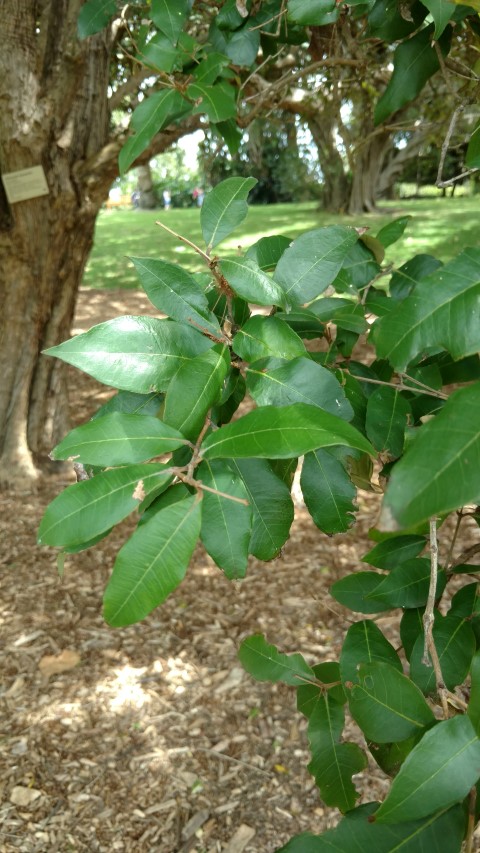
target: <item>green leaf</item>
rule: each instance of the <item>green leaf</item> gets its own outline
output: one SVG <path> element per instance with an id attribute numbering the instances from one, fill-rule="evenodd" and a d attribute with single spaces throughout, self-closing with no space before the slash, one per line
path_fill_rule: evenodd
<path id="1" fill-rule="evenodd" d="M 165 398 L 164 421 L 190 440 L 196 440 L 210 408 L 219 400 L 223 384 L 230 365 L 229 348 L 223 345 L 219 345 L 181 365 L 171 381 Z"/>
<path id="2" fill-rule="evenodd" d="M 188 86 L 186 91 L 187 97 L 195 102 L 194 113 L 205 113 L 211 122 L 216 123 L 228 120 L 236 115 L 236 99 L 235 101 L 236 90 L 226 81 L 222 81 L 213 85 L 198 82 L 192 83 Z"/>
<path id="3" fill-rule="evenodd" d="M 212 123 L 214 130 L 218 132 L 225 142 L 232 157 L 238 152 L 242 139 L 242 133 L 236 124 L 235 120 L 233 118 L 222 122 Z"/>
<path id="4" fill-rule="evenodd" d="M 219 10 L 215 20 L 218 27 L 223 30 L 235 30 L 243 24 L 244 18 L 240 14 L 237 8 L 236 0 L 227 0 Z"/>
<path id="5" fill-rule="evenodd" d="M 193 277 L 179 265 L 155 259 L 131 257 L 142 286 L 153 305 L 176 321 L 187 323 L 200 330 L 218 336 L 222 335 L 219 324 L 215 316 L 209 309 L 207 297 Z"/>
<path id="6" fill-rule="evenodd" d="M 392 607 L 415 608 L 425 605 L 427 601 L 430 581 L 430 560 L 426 558 L 414 558 L 406 561 L 392 570 L 390 574 L 384 578 L 375 590 L 371 593 L 370 598 L 375 601 L 379 601 Z M 436 591 L 438 597 L 443 593 L 446 583 L 446 576 L 444 570 L 439 570 Z"/>
<path id="7" fill-rule="evenodd" d="M 308 770 L 314 777 L 324 803 L 329 806 L 335 806 L 343 812 L 353 808 L 358 795 L 352 782 L 352 775 L 361 772 L 367 765 L 366 756 L 355 743 L 339 743 L 345 720 L 343 707 L 328 694 L 319 699 L 309 718 L 308 735 L 312 757 Z"/>
<path id="8" fill-rule="evenodd" d="M 346 292 L 356 296 L 358 289 L 365 287 L 369 283 L 380 273 L 381 269 L 372 252 L 364 243 L 360 238 L 350 249 L 339 272 L 332 285 L 338 293 Z"/>
<path id="9" fill-rule="evenodd" d="M 414 646 L 418 638 L 423 632 L 423 609 L 416 608 L 409 610 L 405 610 L 400 623 L 400 635 L 406 658 L 410 661 Z"/>
<path id="10" fill-rule="evenodd" d="M 426 540 L 424 536 L 410 535 L 404 536 L 395 536 L 382 542 L 377 545 L 362 557 L 362 561 L 378 568 L 386 570 L 394 569 L 406 561 L 418 556 L 425 546 Z"/>
<path id="11" fill-rule="evenodd" d="M 276 268 L 274 278 L 285 292 L 289 302 L 295 305 L 302 305 L 315 299 L 332 283 L 340 270 L 350 249 L 358 239 L 358 234 L 355 229 L 344 226 L 328 226 L 304 233 L 293 242 L 282 255 Z"/>
<path id="12" fill-rule="evenodd" d="M 82 7 L 78 16 L 77 29 L 79 38 L 84 39 L 102 30 L 108 23 L 117 10 L 117 4 L 116 0 L 88 0 Z"/>
<path id="13" fill-rule="evenodd" d="M 330 16 L 335 12 L 336 8 L 335 0 L 288 0 L 288 19 L 298 24 L 312 26 L 316 26 L 331 23 Z"/>
<path id="14" fill-rule="evenodd" d="M 291 406 L 277 408 L 269 406 L 251 412 L 232 423 L 228 424 L 206 437 L 201 448 L 201 453 L 204 458 L 246 457 L 275 458 L 288 458 L 302 455 L 310 450 L 315 450 L 320 447 L 343 445 L 372 453 L 371 445 L 356 429 L 344 421 L 316 407 L 298 403 Z"/>
<path id="15" fill-rule="evenodd" d="M 204 485 L 224 494 L 215 494 L 206 490 L 203 493 L 201 539 L 207 552 L 229 579 L 243 578 L 246 573 L 252 528 L 252 508 L 249 502 L 245 505 L 224 497 L 225 493 L 248 502 L 248 494 L 242 479 L 234 474 L 225 462 L 203 462 L 198 470 L 199 478 Z"/>
<path id="16" fill-rule="evenodd" d="M 436 417 L 421 427 L 419 433 L 407 454 L 396 464 L 391 476 L 384 500 L 380 525 L 389 530 L 408 527 L 467 504 L 480 502 L 480 484 L 478 478 L 478 470 L 480 458 L 480 383 L 476 383 L 453 393 Z"/>
<path id="17" fill-rule="evenodd" d="M 112 627 L 122 627 L 142 620 L 172 592 L 183 579 L 200 532 L 201 516 L 201 503 L 195 495 L 173 504 L 158 512 L 135 532 L 118 553 L 110 580 L 105 591 L 104 600 L 104 617 Z"/>
<path id="18" fill-rule="evenodd" d="M 108 467 L 142 462 L 155 456 L 170 452 L 185 444 L 186 440 L 183 435 L 155 417 L 136 414 L 127 414 L 113 413 L 91 421 L 71 431 L 54 449 L 51 454 L 51 459 L 64 459 L 73 458 L 83 463 Z"/>
<path id="19" fill-rule="evenodd" d="M 155 24 L 169 39 L 173 45 L 176 45 L 180 34 L 183 28 L 189 8 L 189 4 L 188 0 L 151 0 L 150 16 Z"/>
<path id="20" fill-rule="evenodd" d="M 480 248 L 465 249 L 458 257 L 420 281 L 411 295 L 376 323 L 374 338 L 379 358 L 387 358 L 397 371 L 403 372 L 411 362 L 428 348 L 439 347 L 448 351 L 455 360 L 476 353 L 480 347 Z"/>
<path id="21" fill-rule="evenodd" d="M 191 106 L 176 89 L 163 89 L 145 98 L 135 109 L 130 119 L 130 128 L 135 131 L 134 135 L 129 137 L 119 153 L 119 173 L 124 174 L 139 156 L 149 145 L 155 135 L 176 119 L 191 111 Z"/>
<path id="22" fill-rule="evenodd" d="M 476 125 L 469 141 L 467 150 L 465 163 L 467 168 L 480 168 L 480 119 Z"/>
<path id="23" fill-rule="evenodd" d="M 297 686 L 301 683 L 315 679 L 314 673 L 300 654 L 281 654 L 274 645 L 269 645 L 262 634 L 256 634 L 248 637 L 241 643 L 238 654 L 241 663 L 245 670 L 258 681 L 282 682 L 291 686 Z"/>
<path id="24" fill-rule="evenodd" d="M 402 236 L 411 218 L 411 215 L 408 215 L 396 218 L 380 229 L 375 238 L 380 241 L 385 248 L 386 248 L 399 240 Z M 439 0 L 439 2 L 443 2 L 443 0 Z"/>
<path id="25" fill-rule="evenodd" d="M 228 178 L 219 184 L 206 195 L 201 210 L 200 218 L 203 237 L 208 247 L 213 248 L 232 233 L 238 225 L 242 223 L 248 212 L 247 198 L 250 191 L 257 182 L 256 178 Z"/>
<path id="26" fill-rule="evenodd" d="M 476 614 L 479 601 L 478 596 L 478 583 L 470 583 L 458 590 L 453 596 L 448 613 L 449 617 L 453 615 L 468 618 Z"/>
<path id="27" fill-rule="evenodd" d="M 397 773 L 403 763 L 424 732 L 420 730 L 419 734 L 412 736 L 401 741 L 382 744 L 372 742 L 368 742 L 368 746 L 372 756 L 380 768 L 389 776 L 393 778 Z"/>
<path id="28" fill-rule="evenodd" d="M 393 73 L 385 91 L 377 103 L 374 116 L 376 125 L 382 123 L 393 113 L 417 97 L 428 80 L 440 67 L 438 56 L 432 41 L 434 26 L 430 25 L 397 46 L 393 59 L 394 67 Z M 444 41 L 440 46 L 444 55 L 448 52 L 447 46 Z"/>
<path id="29" fill-rule="evenodd" d="M 427 853 L 437 851 L 444 853 L 459 853 L 464 835 L 464 813 L 460 805 L 420 820 L 391 825 L 383 825 L 369 822 L 370 817 L 376 809 L 378 804 L 368 803 L 352 810 L 333 828 L 318 836 L 303 834 L 289 841 L 278 853 L 346 853 L 365 853 L 370 850 L 374 853 Z"/>
<path id="30" fill-rule="evenodd" d="M 390 605 L 370 600 L 369 595 L 376 589 L 384 576 L 376 572 L 363 571 L 359 571 L 347 575 L 333 584 L 330 588 L 330 593 L 334 599 L 344 606 L 355 612 L 367 614 L 380 612 L 390 609 Z"/>
<path id="31" fill-rule="evenodd" d="M 470 673 L 471 680 L 470 691 L 467 714 L 474 729 L 478 735 L 480 732 L 480 652 L 477 652 L 473 657 L 471 662 Z"/>
<path id="32" fill-rule="evenodd" d="M 251 259 L 223 259 L 220 264 L 220 269 L 231 287 L 239 296 L 251 303 L 258 305 L 274 305 L 283 307 L 285 303 L 285 295 L 282 289 L 272 278 L 262 271 L 258 265 Z"/>
<path id="33" fill-rule="evenodd" d="M 219 404 L 213 408 L 211 414 L 212 422 L 219 425 L 230 421 L 244 398 L 246 393 L 246 384 L 244 379 L 238 368 L 231 368 L 230 373 L 225 385 Z"/>
<path id="34" fill-rule="evenodd" d="M 263 270 L 274 270 L 284 252 L 292 242 L 292 239 L 282 235 L 274 235 L 261 238 L 246 251 L 245 258 L 252 260 Z"/>
<path id="35" fill-rule="evenodd" d="M 319 529 L 330 535 L 347 531 L 355 521 L 354 514 L 357 508 L 355 503 L 356 489 L 341 462 L 324 449 L 318 449 L 314 452 L 306 453 L 302 468 L 300 483 L 306 506 L 314 522 Z"/>
<path id="36" fill-rule="evenodd" d="M 273 405 L 282 406 L 297 402 L 301 402 L 318 406 L 322 409 L 346 420 L 350 420 L 354 414 L 340 384 L 332 372 L 306 357 L 300 357 L 285 361 L 272 359 L 257 361 L 246 370 L 247 387 L 258 406 Z"/>
<path id="37" fill-rule="evenodd" d="M 471 626 L 464 618 L 453 615 L 443 617 L 437 612 L 433 629 L 433 638 L 438 655 L 444 684 L 450 690 L 462 683 L 468 672 L 475 649 L 475 637 Z M 423 632 L 418 637 L 413 648 L 410 661 L 410 671 L 412 679 L 426 695 L 436 693 L 436 688 L 435 674 L 432 666 L 427 666 L 422 662 L 424 653 L 424 637 Z"/>
<path id="38" fill-rule="evenodd" d="M 226 44 L 225 51 L 233 64 L 239 66 L 248 68 L 254 63 L 257 56 L 260 45 L 260 33 L 258 29 L 251 28 L 247 24 L 228 37 Z"/>
<path id="39" fill-rule="evenodd" d="M 454 16 L 456 8 L 456 2 L 447 2 L 447 0 L 422 0 L 423 5 L 428 9 L 432 16 L 435 24 L 434 39 L 438 40 L 446 28 L 449 22 Z"/>
<path id="40" fill-rule="evenodd" d="M 408 20 L 402 13 L 401 9 L 395 4 L 391 4 L 390 0 L 377 0 L 368 16 L 368 35 L 389 42 L 396 42 L 406 37 L 417 30 L 427 15 L 427 9 L 420 2 L 414 2 L 409 8 Z"/>
<path id="41" fill-rule="evenodd" d="M 398 300 L 403 299 L 408 296 L 419 281 L 432 273 L 439 268 L 443 266 L 442 262 L 430 255 L 426 254 L 420 254 L 415 256 L 400 267 L 393 274 L 390 280 L 389 289 L 390 293 L 394 300 Z"/>
<path id="42" fill-rule="evenodd" d="M 411 408 L 407 400 L 394 388 L 383 386 L 375 389 L 367 401 L 366 424 L 366 434 L 378 452 L 386 452 L 394 458 L 400 457 L 403 451 L 405 431 L 409 415 L 411 416 Z"/>
<path id="43" fill-rule="evenodd" d="M 101 382 L 120 389 L 146 393 L 165 390 L 170 380 L 182 363 L 204 352 L 213 346 L 209 340 L 194 330 L 175 322 L 148 317 L 123 316 L 94 326 L 88 331 L 44 352 L 49 355 L 55 356 L 89 374 Z"/>
<path id="44" fill-rule="evenodd" d="M 377 662 L 359 665 L 358 674 L 358 683 L 352 684 L 347 690 L 350 712 L 362 731 L 366 739 L 378 743 L 386 743 L 403 740 L 418 733 L 435 722 L 435 717 L 419 689 L 404 675 L 386 662 Z"/>
<path id="45" fill-rule="evenodd" d="M 157 33 L 143 46 L 139 48 L 136 58 L 141 63 L 158 71 L 159 70 L 169 73 L 173 70 L 178 60 L 178 50 L 167 37 L 160 33 Z"/>
<path id="46" fill-rule="evenodd" d="M 200 63 L 193 72 L 193 76 L 196 82 L 207 85 L 212 85 L 225 67 L 227 67 L 229 63 L 229 58 L 221 53 L 215 52 L 210 52 Z"/>
<path id="47" fill-rule="evenodd" d="M 358 665 L 372 663 L 376 661 L 388 663 L 401 673 L 403 672 L 402 665 L 397 653 L 374 622 L 368 619 L 353 624 L 347 632 L 343 645 L 340 658 L 340 668 L 342 684 L 358 681 Z"/>
<path id="48" fill-rule="evenodd" d="M 131 466 L 105 471 L 90 479 L 76 483 L 68 487 L 49 504 L 41 522 L 38 533 L 38 544 L 62 547 L 85 543 L 114 526 L 137 508 L 145 495 L 161 486 L 165 487 L 171 479 L 171 475 L 165 465 L 157 464 Z"/>
<path id="49" fill-rule="evenodd" d="M 318 319 L 312 311 L 305 309 L 302 310 L 298 309 L 287 313 L 278 312 L 275 316 L 285 322 L 303 339 L 309 339 L 322 338 L 325 330 L 325 323 Z"/>
<path id="50" fill-rule="evenodd" d="M 392 784 L 389 794 L 375 814 L 376 823 L 394 824 L 421 818 L 461 801 L 478 779 L 480 762 L 480 742 L 467 716 L 458 716 L 441 722 L 428 732 L 424 736 L 408 756 Z"/>
<path id="51" fill-rule="evenodd" d="M 288 537 L 294 514 L 294 509 L 289 487 L 275 473 L 267 460 L 259 459 L 241 459 L 231 461 L 231 468 L 241 476 L 247 490 L 249 502 L 253 511 L 253 526 L 249 552 L 259 559 L 266 561 L 274 559 L 278 554 Z"/>
<path id="52" fill-rule="evenodd" d="M 136 414 L 148 416 L 158 416 L 164 397 L 162 393 L 156 392 L 148 394 L 139 394 L 128 391 L 119 391 L 114 395 L 93 414 L 92 420 L 117 412 L 124 414 Z"/>
<path id="53" fill-rule="evenodd" d="M 260 359 L 274 357 L 288 359 L 292 359 L 306 354 L 305 346 L 302 341 L 286 322 L 274 316 L 266 316 L 256 315 L 248 320 L 234 337 L 232 345 L 235 353 L 248 362 L 255 362 Z"/>
<path id="54" fill-rule="evenodd" d="M 296 691 L 297 697 L 297 709 L 301 713 L 308 719 L 312 716 L 318 703 L 323 701 L 326 689 L 333 700 L 341 704 L 345 704 L 347 698 L 344 690 L 340 682 L 340 671 L 338 662 L 328 661 L 313 666 L 313 670 L 317 684 L 304 684 L 299 686 Z"/>

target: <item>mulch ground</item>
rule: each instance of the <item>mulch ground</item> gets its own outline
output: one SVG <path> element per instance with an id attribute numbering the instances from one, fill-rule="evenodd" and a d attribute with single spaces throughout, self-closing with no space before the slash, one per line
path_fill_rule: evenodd
<path id="1" fill-rule="evenodd" d="M 331 540 L 315 528 L 298 500 L 292 536 L 280 558 L 266 565 L 252 559 L 245 581 L 229 583 L 200 547 L 196 550 L 186 579 L 168 601 L 141 624 L 125 629 L 110 629 L 101 618 L 101 597 L 118 549 L 135 524 L 129 520 L 95 548 L 66 559 L 63 577 L 58 574 L 54 550 L 36 546 L 36 530 L 45 506 L 74 477 L 63 472 L 44 477 L 36 494 L 0 494 L 1 649 L 0 658 L 0 853 L 81 853 L 189 853 L 273 853 L 293 835 L 306 831 L 319 832 L 336 823 L 339 813 L 324 807 L 306 767 L 309 759 L 305 722 L 295 711 L 295 694 L 285 686 L 255 683 L 241 668 L 236 655 L 240 641 L 251 632 L 262 632 L 284 652 L 302 651 L 310 663 L 337 659 L 343 635 L 352 617 L 327 594 L 332 582 L 360 564 L 360 556 L 371 547 L 366 534 L 378 517 L 378 497 L 361 495 L 356 530 Z M 141 292 L 82 291 L 75 323 L 75 332 L 120 314 L 155 313 Z M 102 385 L 72 369 L 70 386 L 72 423 L 84 422 L 110 394 Z M 362 801 L 383 797 L 389 782 L 372 761 L 368 771 L 357 778 Z M 388 616 L 379 623 L 394 638 L 396 621 Z"/>

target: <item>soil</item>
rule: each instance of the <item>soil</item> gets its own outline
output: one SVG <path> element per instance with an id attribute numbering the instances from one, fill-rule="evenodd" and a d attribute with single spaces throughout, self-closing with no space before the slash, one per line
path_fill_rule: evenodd
<path id="1" fill-rule="evenodd" d="M 36 530 L 45 507 L 74 477 L 70 470 L 44 475 L 36 494 L 0 494 L 1 580 L 0 622 L 3 640 L 0 652 L 0 853 L 84 853 L 221 853 L 271 853 L 303 831 L 320 832 L 336 823 L 340 813 L 324 806 L 307 768 L 309 754 L 305 722 L 296 711 L 294 691 L 282 685 L 257 683 L 241 669 L 236 655 L 240 641 L 250 633 L 261 632 L 284 652 L 302 651 L 309 663 L 337 659 L 343 635 L 354 616 L 335 603 L 327 591 L 332 582 L 359 565 L 361 555 L 371 547 L 367 534 L 379 515 L 379 496 L 361 493 L 355 531 L 331 540 L 314 527 L 299 497 L 291 538 L 280 557 L 267 565 L 252 559 L 245 581 L 229 583 L 199 546 L 185 580 L 167 602 L 140 624 L 122 630 L 109 628 L 101 618 L 101 598 L 117 551 L 134 527 L 130 519 L 93 549 L 67 558 L 60 577 L 53 549 L 36 546 Z M 122 314 L 156 313 L 139 291 L 81 291 L 74 331 Z M 72 424 L 84 422 L 112 392 L 72 368 L 70 396 Z M 367 771 L 355 778 L 362 802 L 383 797 L 389 782 L 372 760 Z M 384 617 L 378 622 L 394 640 L 396 619 Z"/>

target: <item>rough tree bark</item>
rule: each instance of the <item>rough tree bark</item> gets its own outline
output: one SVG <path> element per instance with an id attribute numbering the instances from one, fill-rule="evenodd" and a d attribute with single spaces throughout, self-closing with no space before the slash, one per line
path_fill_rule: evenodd
<path id="1" fill-rule="evenodd" d="M 157 206 L 158 202 L 153 184 L 153 179 L 150 165 L 148 163 L 137 167 L 137 189 L 139 193 L 139 201 L 138 206 L 142 209 L 153 209 Z"/>
<path id="2" fill-rule="evenodd" d="M 42 350 L 69 337 L 78 289 L 93 240 L 95 218 L 117 173 L 117 156 L 123 140 L 111 136 L 108 90 L 112 41 L 111 29 L 80 42 L 76 36 L 80 0 L 0 0 L 3 49 L 0 53 L 0 172 L 7 173 L 38 165 L 43 166 L 49 190 L 48 195 L 8 205 L 4 192 L 0 196 L 0 297 L 2 308 L 0 319 L 0 481 L 8 485 L 29 484 L 39 475 L 35 466 L 67 429 L 67 399 L 63 366 L 54 359 L 40 356 Z M 157 136 L 141 161 L 145 162 L 199 123 L 198 117 Z"/>

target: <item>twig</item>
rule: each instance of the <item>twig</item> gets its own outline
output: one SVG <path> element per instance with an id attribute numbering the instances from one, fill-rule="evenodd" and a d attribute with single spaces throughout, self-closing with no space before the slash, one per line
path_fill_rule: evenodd
<path id="1" fill-rule="evenodd" d="M 448 400 L 448 396 L 441 392 L 433 391 L 435 390 L 416 389 L 406 385 L 401 381 L 397 383 L 359 376 L 347 369 L 340 367 L 340 369 L 352 376 L 360 382 L 364 382 L 377 385 L 391 387 L 397 390 L 409 391 L 415 393 L 420 393 L 444 400 Z"/>
<path id="2" fill-rule="evenodd" d="M 469 169 L 450 179 L 445 181 L 437 182 L 436 185 L 439 188 L 444 188 L 449 186 L 466 177 L 479 171 L 479 168 L 473 168 Z"/>
<path id="3" fill-rule="evenodd" d="M 458 566 L 463 564 L 480 551 L 480 543 L 477 544 L 467 549 L 452 563 L 450 567 L 450 572 Z"/>
<path id="4" fill-rule="evenodd" d="M 155 224 L 159 226 L 170 234 L 191 247 L 196 252 L 210 265 L 211 261 L 210 257 L 199 247 L 187 238 L 179 234 L 170 228 L 160 221 L 156 221 Z"/>
<path id="5" fill-rule="evenodd" d="M 463 508 L 457 511 L 457 519 L 455 528 L 453 536 L 450 545 L 447 557 L 445 563 L 445 570 L 448 572 L 450 568 L 450 564 L 452 560 L 453 551 L 455 546 L 459 531 L 460 526 L 463 518 Z"/>
<path id="6" fill-rule="evenodd" d="M 267 776 L 271 778 L 274 774 L 272 772 L 266 771 L 253 765 L 241 760 L 215 750 L 204 747 L 195 746 L 191 751 L 201 751 L 205 753 L 216 757 L 220 759 L 224 759 L 244 766 L 250 769 Z"/>
<path id="7" fill-rule="evenodd" d="M 476 810 L 477 790 L 475 784 L 469 792 L 468 805 L 468 817 L 467 832 L 465 844 L 465 853 L 473 853 L 474 833 L 476 820 L 476 816 L 475 814 Z"/>
<path id="8" fill-rule="evenodd" d="M 433 636 L 433 629 L 435 617 L 434 612 L 436 597 L 436 592 L 438 573 L 438 547 L 436 527 L 436 518 L 430 519 L 430 558 L 431 564 L 430 579 L 430 583 L 427 602 L 423 618 L 424 636 L 424 653 L 422 659 L 422 663 L 426 666 L 433 666 L 437 690 L 441 700 L 444 718 L 448 720 L 449 714 L 447 699 L 447 693 L 444 682 L 439 659 Z"/>
<path id="9" fill-rule="evenodd" d="M 459 113 L 463 111 L 464 107 L 461 105 L 456 108 L 452 114 L 447 132 L 443 141 L 437 175 L 436 184 L 437 188 L 442 182 L 443 171 L 446 155 L 449 147 L 450 141 L 454 131 Z"/>

